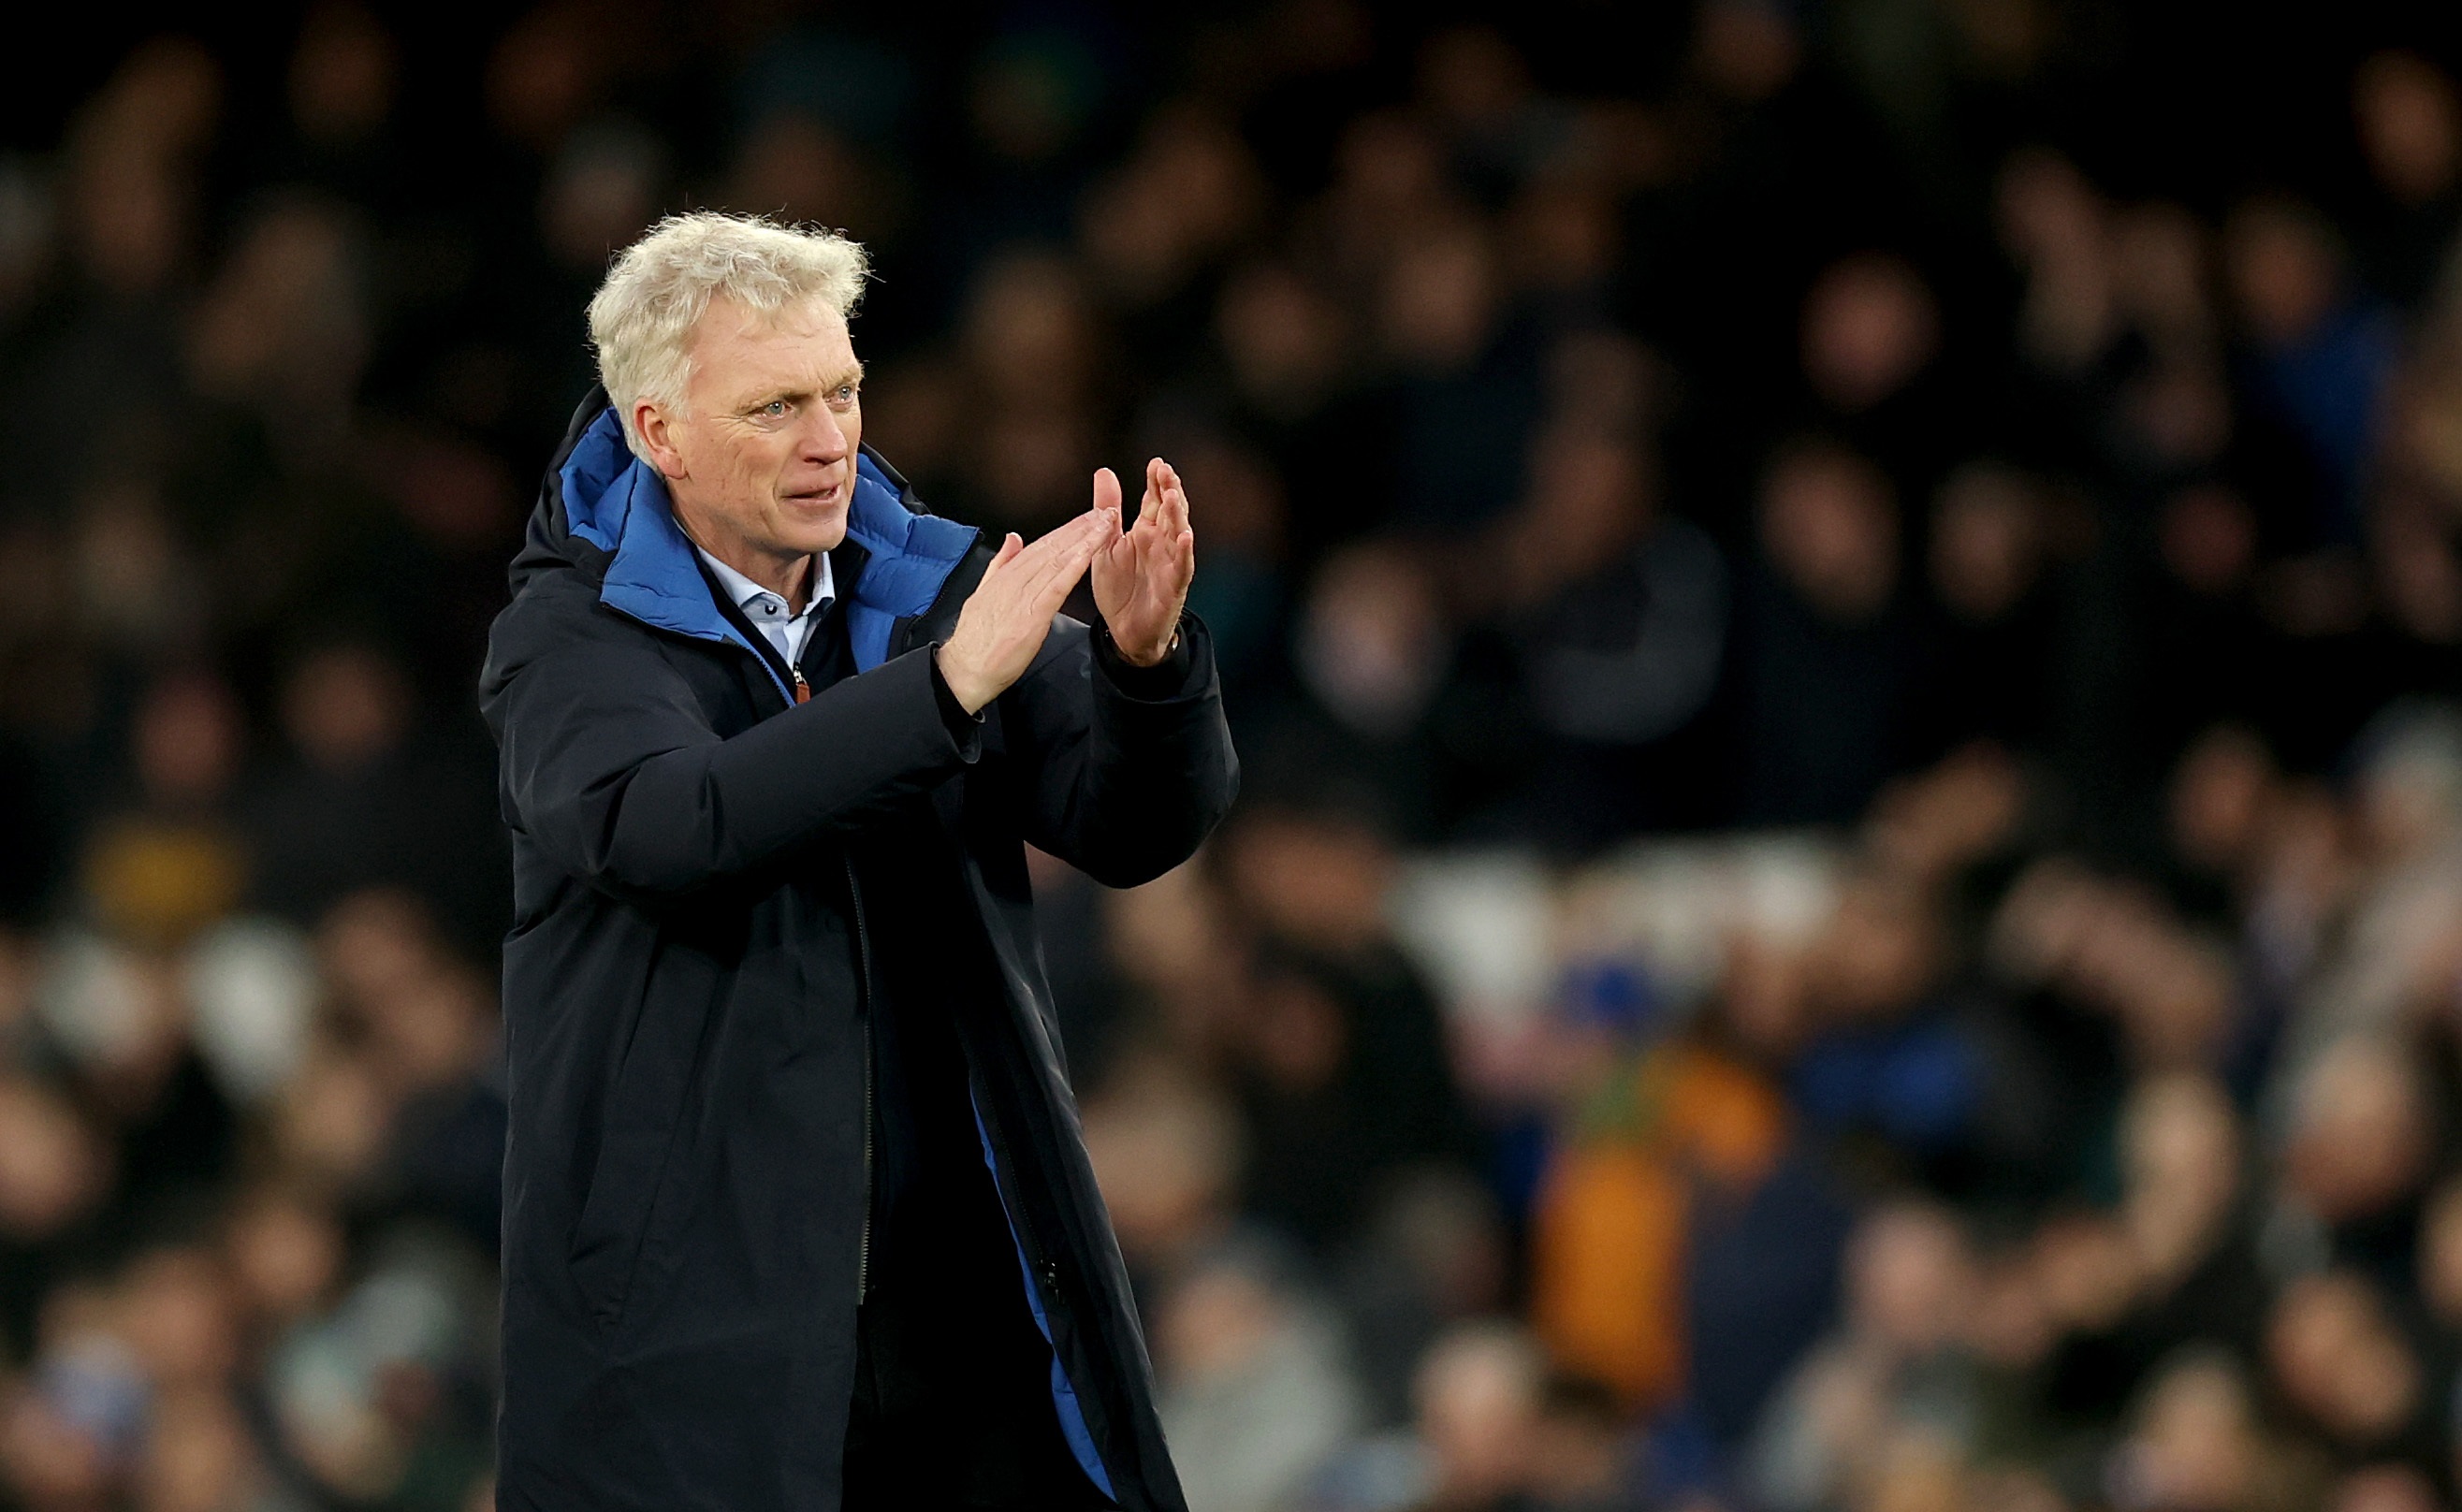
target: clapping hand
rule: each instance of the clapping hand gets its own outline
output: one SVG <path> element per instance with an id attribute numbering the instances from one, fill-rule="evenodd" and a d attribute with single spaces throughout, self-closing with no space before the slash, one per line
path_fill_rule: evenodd
<path id="1" fill-rule="evenodd" d="M 1099 507 L 1049 531 L 1028 547 L 1014 532 L 1007 535 L 961 611 L 957 625 L 937 653 L 937 663 L 949 691 L 969 714 L 979 712 L 1022 676 L 1044 642 L 1055 615 L 1105 544 L 1122 538 L 1118 518 L 1118 492 L 1115 484 L 1109 511 Z"/>
<path id="2" fill-rule="evenodd" d="M 1148 462 L 1141 508 L 1134 525 L 1120 529 L 1122 492 L 1117 476 L 1108 467 L 1095 472 L 1093 514 L 1113 521 L 1109 539 L 1096 551 L 1091 565 L 1094 601 L 1123 659 L 1138 666 L 1154 666 L 1171 653 L 1195 568 L 1193 535 L 1184 489 L 1175 468 L 1158 457 Z"/>

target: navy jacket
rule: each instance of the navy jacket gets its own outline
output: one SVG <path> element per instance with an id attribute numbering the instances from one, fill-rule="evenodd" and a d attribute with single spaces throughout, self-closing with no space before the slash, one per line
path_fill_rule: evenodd
<path id="1" fill-rule="evenodd" d="M 1145 881 L 1187 858 L 1234 800 L 1238 775 L 1202 623 L 1184 621 L 1190 672 L 1177 689 L 1127 691 L 1079 623 L 1060 618 L 1031 668 L 970 730 L 945 718 L 930 659 L 991 554 L 974 529 L 930 515 L 875 455 L 862 454 L 848 526 L 863 562 L 839 594 L 857 671 L 799 703 L 712 597 L 654 470 L 632 459 L 603 394 L 593 393 L 547 478 L 490 641 L 481 703 L 500 748 L 500 800 L 515 856 L 516 919 L 504 950 L 510 1117 L 505 1170 L 499 1505 L 507 1508 L 836 1509 L 869 1196 L 867 982 L 886 952 L 937 984 L 954 1019 L 982 1146 L 1011 1228 L 1022 1293 L 1051 1344 L 1053 1404 L 1079 1465 L 1124 1508 L 1185 1509 L 1154 1410 L 1151 1372 L 1120 1257 L 1088 1163 L 1035 934 L 1023 844 L 1034 844 L 1114 886 Z"/>

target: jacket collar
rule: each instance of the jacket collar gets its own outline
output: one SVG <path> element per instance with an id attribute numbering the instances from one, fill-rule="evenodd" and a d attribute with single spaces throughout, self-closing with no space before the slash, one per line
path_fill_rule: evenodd
<path id="1" fill-rule="evenodd" d="M 662 477 L 626 448 L 617 415 L 611 405 L 591 421 L 557 471 L 569 531 L 610 555 L 598 596 L 609 607 L 652 626 L 704 640 L 728 642 L 759 655 L 719 609 L 688 541 L 675 524 Z M 859 454 L 847 532 L 868 554 L 847 594 L 847 627 L 857 669 L 868 670 L 883 661 L 896 620 L 926 611 L 978 537 L 975 529 L 924 513 L 895 476 L 867 448 Z"/>

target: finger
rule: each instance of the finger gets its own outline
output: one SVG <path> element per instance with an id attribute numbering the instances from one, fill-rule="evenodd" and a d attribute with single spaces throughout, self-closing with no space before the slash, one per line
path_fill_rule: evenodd
<path id="1" fill-rule="evenodd" d="M 1142 549 L 1150 553 L 1168 540 L 1178 529 L 1168 490 L 1156 494 L 1137 522 L 1137 531 Z"/>
<path id="2" fill-rule="evenodd" d="M 1055 532 L 1047 532 L 1025 547 L 1020 554 L 1021 566 L 1027 570 L 1039 570 L 1054 549 L 1053 543 Z"/>
<path id="3" fill-rule="evenodd" d="M 1143 491 L 1140 498 L 1137 517 L 1132 529 L 1142 527 L 1146 521 L 1156 510 L 1158 499 L 1157 476 L 1155 461 L 1150 460 L 1144 468 L 1141 480 Z"/>
<path id="4" fill-rule="evenodd" d="M 1157 517 L 1157 526 L 1168 534 L 1186 525 L 1185 515 L 1186 506 L 1184 487 L 1175 468 L 1164 460 L 1155 459 L 1156 485 L 1155 490 L 1157 505 L 1153 511 Z"/>
<path id="5" fill-rule="evenodd" d="M 1158 584 L 1175 580 L 1184 558 L 1193 559 L 1193 531 L 1183 525 L 1168 522 L 1158 527 L 1146 548 L 1147 570 Z"/>
<path id="6" fill-rule="evenodd" d="M 1029 547 L 1037 561 L 1047 561 L 1075 551 L 1077 543 L 1092 534 L 1099 534 L 1109 515 L 1101 509 L 1087 509 L 1083 514 L 1075 514 L 1064 525 L 1054 525 Z"/>
<path id="7" fill-rule="evenodd" d="M 1116 514 L 1122 508 L 1123 493 L 1118 477 L 1110 467 L 1098 467 L 1093 475 L 1092 487 L 1093 500 L 1092 508 L 1096 511 L 1108 510 Z"/>
<path id="8" fill-rule="evenodd" d="M 1103 513 L 1091 513 L 1069 529 L 1066 537 L 1055 544 L 1055 550 L 1047 565 L 1046 571 L 1077 572 L 1111 541 L 1118 536 L 1114 516 Z"/>
<path id="9" fill-rule="evenodd" d="M 1073 524 L 1074 534 L 1071 540 L 1064 549 L 1064 554 L 1072 554 L 1082 547 L 1090 554 L 1101 551 L 1122 536 L 1121 512 L 1115 508 L 1096 508 Z"/>
<path id="10" fill-rule="evenodd" d="M 1101 548 L 1118 535 L 1115 514 L 1092 511 L 1045 538 L 1054 546 L 1048 557 L 1039 565 L 1029 591 L 1038 594 L 1048 592 L 1052 582 L 1061 582 L 1060 594 L 1064 596 Z"/>
<path id="11" fill-rule="evenodd" d="M 1015 532 L 1007 532 L 986 567 L 981 581 L 988 581 L 998 574 L 1004 572 L 1023 553 L 1026 549 L 1021 537 Z"/>
<path id="12" fill-rule="evenodd" d="M 1052 592 L 1055 584 L 1072 584 L 1083 570 L 1083 558 L 1075 551 L 1056 551 L 1038 562 L 1034 571 L 1022 580 L 1019 589 L 1020 599 L 1028 602 L 1038 601 Z"/>
<path id="13" fill-rule="evenodd" d="M 1100 536 L 1104 532 L 1106 520 L 1117 518 L 1094 508 L 1047 532 L 1026 550 L 1032 555 L 1034 568 L 1038 571 L 1074 549 L 1082 539 Z"/>
<path id="14" fill-rule="evenodd" d="M 1082 553 L 1072 555 L 1064 565 L 1064 570 L 1052 572 L 1037 583 L 1033 598 L 1041 614 L 1047 616 L 1057 611 L 1072 592 L 1093 559 L 1094 548 L 1089 547 Z"/>
<path id="15" fill-rule="evenodd" d="M 1067 550 L 1069 542 L 1088 531 L 1103 516 L 1099 510 L 1091 509 L 1045 531 L 1027 550 L 1041 556 Z"/>

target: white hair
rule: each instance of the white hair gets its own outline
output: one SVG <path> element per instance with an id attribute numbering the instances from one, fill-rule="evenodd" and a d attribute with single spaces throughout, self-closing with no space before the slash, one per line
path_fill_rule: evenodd
<path id="1" fill-rule="evenodd" d="M 766 217 L 698 211 L 667 216 L 616 256 L 588 309 L 589 326 L 601 378 L 621 421 L 628 445 L 637 455 L 647 456 L 634 423 L 634 406 L 645 399 L 670 407 L 680 403 L 691 374 L 689 348 L 695 327 L 714 295 L 723 295 L 751 311 L 769 313 L 817 300 L 844 318 L 852 312 L 862 290 L 868 260 L 861 245 L 820 228 L 783 225 Z"/>

